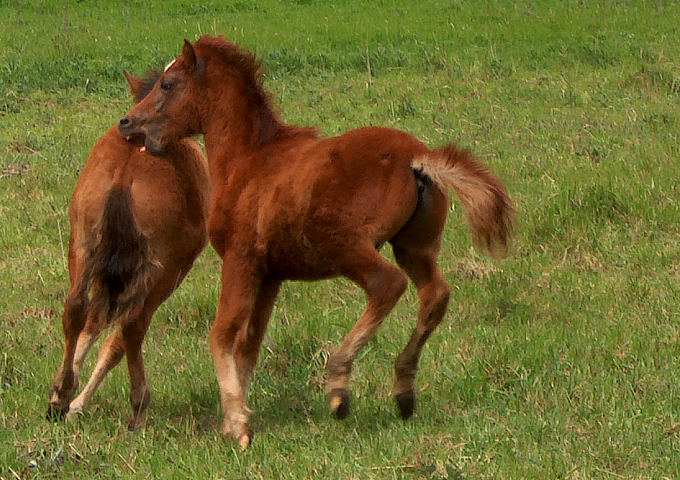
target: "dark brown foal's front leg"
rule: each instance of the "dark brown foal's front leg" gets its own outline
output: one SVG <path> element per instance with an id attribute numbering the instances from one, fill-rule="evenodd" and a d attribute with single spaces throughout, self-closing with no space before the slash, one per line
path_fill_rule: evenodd
<path id="1" fill-rule="evenodd" d="M 349 395 L 348 388 L 352 364 L 359 351 L 372 336 L 403 293 L 407 286 L 407 278 L 399 268 L 391 264 L 379 255 L 371 244 L 358 251 L 351 251 L 351 259 L 343 267 L 342 273 L 363 288 L 367 296 L 367 305 L 356 323 L 337 350 L 330 357 L 327 364 L 329 373 L 327 387 L 331 412 L 337 419 L 345 418 L 349 412 Z"/>

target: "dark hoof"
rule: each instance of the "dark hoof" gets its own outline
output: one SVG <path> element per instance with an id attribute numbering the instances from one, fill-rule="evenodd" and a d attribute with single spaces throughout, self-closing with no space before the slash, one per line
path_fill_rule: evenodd
<path id="1" fill-rule="evenodd" d="M 133 416 L 129 418 L 128 425 L 128 430 L 130 431 L 134 431 L 139 429 L 145 426 L 146 422 L 146 415 L 142 415 L 144 416 Z"/>
<path id="2" fill-rule="evenodd" d="M 243 450 L 247 449 L 252 443 L 253 441 L 254 436 L 254 432 L 252 429 L 248 429 L 246 433 L 241 435 L 238 440 L 239 447 Z"/>
<path id="3" fill-rule="evenodd" d="M 330 406 L 332 415 L 337 419 L 342 419 L 346 418 L 349 414 L 350 408 L 349 393 L 345 390 L 334 390 L 330 392 L 329 397 Z"/>
<path id="4" fill-rule="evenodd" d="M 45 418 L 49 421 L 53 422 L 60 421 L 64 420 L 68 411 L 68 408 L 64 409 L 56 405 L 50 404 L 48 407 Z"/>
<path id="5" fill-rule="evenodd" d="M 401 418 L 405 420 L 409 418 L 413 415 L 415 407 L 415 395 L 413 391 L 408 391 L 395 395 L 395 399 L 397 403 L 399 410 Z"/>

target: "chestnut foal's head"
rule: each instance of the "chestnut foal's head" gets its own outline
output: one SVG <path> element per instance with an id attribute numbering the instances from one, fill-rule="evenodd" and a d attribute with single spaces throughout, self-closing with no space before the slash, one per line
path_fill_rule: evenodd
<path id="1" fill-rule="evenodd" d="M 204 63 L 197 57 L 193 45 L 186 39 L 182 54 L 163 71 L 149 93 L 120 120 L 118 128 L 122 135 L 127 136 L 144 135 L 144 143 L 147 151 L 153 154 L 161 154 L 172 140 L 189 136 L 199 133 L 198 118 L 199 103 L 203 101 L 197 84 L 204 73 Z"/>
<path id="2" fill-rule="evenodd" d="M 152 89 L 160 75 L 159 71 L 150 71 L 145 78 L 136 77 L 125 70 L 122 71 L 130 89 L 135 104 L 141 102 Z M 138 133 L 125 135 L 128 142 L 136 146 L 140 147 L 144 146 L 145 137 L 143 134 Z"/>

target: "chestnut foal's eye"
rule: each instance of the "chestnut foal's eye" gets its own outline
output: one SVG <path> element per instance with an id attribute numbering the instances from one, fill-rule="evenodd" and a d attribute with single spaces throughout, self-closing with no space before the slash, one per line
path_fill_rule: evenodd
<path id="1" fill-rule="evenodd" d="M 162 79 L 164 80 L 161 80 L 160 88 L 165 91 L 169 91 L 172 87 L 173 86 L 172 82 L 166 79 Z"/>

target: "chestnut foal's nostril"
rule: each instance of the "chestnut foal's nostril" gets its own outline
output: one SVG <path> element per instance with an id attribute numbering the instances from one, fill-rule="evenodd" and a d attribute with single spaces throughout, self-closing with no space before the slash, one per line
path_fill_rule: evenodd
<path id="1" fill-rule="evenodd" d="M 131 123 L 129 119 L 126 117 L 125 117 L 121 119 L 119 123 L 121 127 L 122 126 L 127 126 Z"/>

